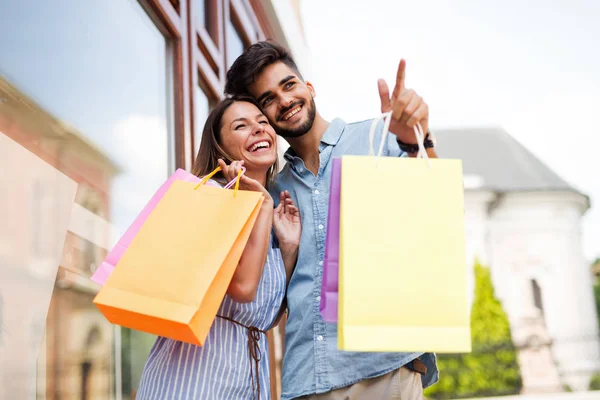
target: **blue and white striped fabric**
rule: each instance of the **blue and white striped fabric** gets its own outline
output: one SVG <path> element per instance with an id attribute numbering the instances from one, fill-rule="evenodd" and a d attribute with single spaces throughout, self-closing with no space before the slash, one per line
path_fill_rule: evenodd
<path id="1" fill-rule="evenodd" d="M 201 347 L 165 338 L 159 337 L 150 352 L 142 376 L 136 400 L 169 400 L 184 399 L 231 400 L 256 399 L 257 394 L 253 387 L 251 361 L 248 346 L 248 330 L 228 320 L 216 318 L 209 333 L 205 345 Z M 218 314 L 232 319 L 247 326 L 254 326 L 263 331 L 268 330 L 274 323 L 283 300 L 286 288 L 286 276 L 280 250 L 272 247 L 269 251 L 263 274 L 258 289 L 255 301 L 247 304 L 237 303 L 226 295 L 220 307 Z M 266 335 L 260 334 L 260 345 L 261 359 L 259 363 L 260 393 L 261 400 L 270 399 L 270 379 L 268 346 Z"/>

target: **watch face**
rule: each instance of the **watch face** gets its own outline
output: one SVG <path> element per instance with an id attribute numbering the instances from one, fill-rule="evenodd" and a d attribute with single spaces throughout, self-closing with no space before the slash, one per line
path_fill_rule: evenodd
<path id="1" fill-rule="evenodd" d="M 435 147 L 436 143 L 436 141 L 434 135 L 430 132 L 428 132 L 425 138 L 424 143 L 425 148 L 431 148 Z"/>
<path id="2" fill-rule="evenodd" d="M 433 144 L 433 146 L 436 146 L 436 139 L 434 135 L 432 134 L 434 133 L 428 132 L 429 139 L 430 139 Z"/>

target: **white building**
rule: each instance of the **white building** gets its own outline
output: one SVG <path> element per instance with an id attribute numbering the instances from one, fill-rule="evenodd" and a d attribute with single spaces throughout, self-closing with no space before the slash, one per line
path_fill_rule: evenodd
<path id="1" fill-rule="evenodd" d="M 520 350 L 519 359 L 525 392 L 561 391 L 566 384 L 573 390 L 587 390 L 591 376 L 600 370 L 600 347 L 597 316 L 593 296 L 591 271 L 583 254 L 581 236 L 581 219 L 590 206 L 588 197 L 572 187 L 502 129 L 485 129 L 436 130 L 439 156 L 443 158 L 458 158 L 463 160 L 465 191 L 468 260 L 472 262 L 476 259 L 490 267 L 495 290 L 509 317 L 514 341 Z"/>

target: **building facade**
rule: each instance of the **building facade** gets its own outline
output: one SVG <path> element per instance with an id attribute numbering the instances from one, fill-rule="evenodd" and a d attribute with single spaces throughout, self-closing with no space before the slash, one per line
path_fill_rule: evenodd
<path id="1" fill-rule="evenodd" d="M 588 389 L 591 377 L 600 371 L 600 337 L 593 293 L 593 280 L 588 261 L 584 257 L 581 236 L 581 219 L 590 206 L 589 198 L 561 178 L 501 128 L 436 130 L 440 157 L 462 159 L 464 171 L 466 223 L 468 263 L 477 261 L 490 268 L 495 291 L 508 315 L 514 342 L 518 350 L 524 393 L 556 392 L 565 390 L 583 391 Z"/>

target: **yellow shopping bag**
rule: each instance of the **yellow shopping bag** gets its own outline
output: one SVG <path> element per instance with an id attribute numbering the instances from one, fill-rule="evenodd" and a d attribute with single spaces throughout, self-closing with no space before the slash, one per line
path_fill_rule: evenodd
<path id="1" fill-rule="evenodd" d="M 350 351 L 454 352 L 469 352 L 471 348 L 465 245 L 462 165 L 460 160 L 428 159 L 422 146 L 419 154 L 422 159 L 356 156 L 342 156 L 340 227 L 340 246 L 338 348 Z M 373 152 L 374 121 L 370 137 L 371 155 Z M 380 156 L 387 135 L 382 133 L 382 143 L 379 149 Z M 418 137 L 423 137 L 419 127 L 415 129 Z M 389 126 L 389 114 L 384 129 Z"/>
<path id="2" fill-rule="evenodd" d="M 203 344 L 228 287 L 255 222 L 264 198 L 262 193 L 235 190 L 204 186 L 208 176 L 199 184 L 178 180 L 174 181 L 140 229 L 96 298 L 94 302 L 109 321 L 122 326 L 198 345 Z"/>

